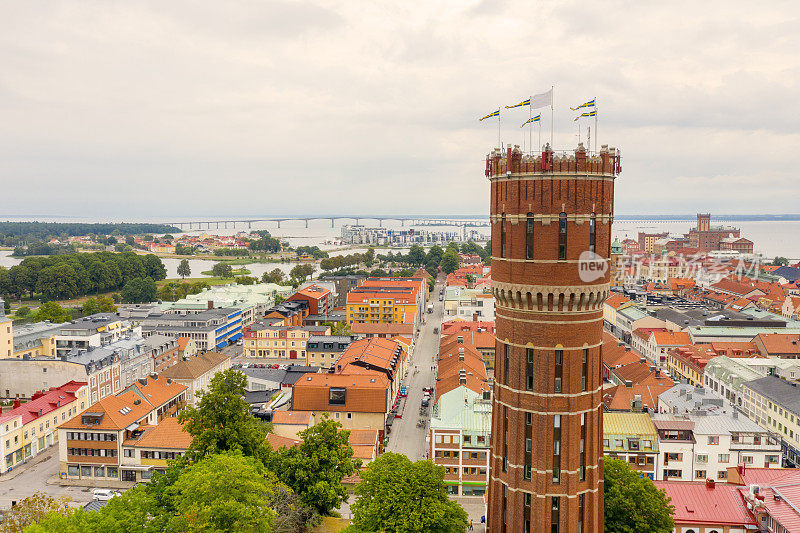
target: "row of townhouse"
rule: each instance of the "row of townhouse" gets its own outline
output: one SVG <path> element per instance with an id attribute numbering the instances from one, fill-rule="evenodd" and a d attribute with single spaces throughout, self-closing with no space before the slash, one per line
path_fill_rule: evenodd
<path id="1" fill-rule="evenodd" d="M 86 410 L 58 426 L 60 477 L 85 484 L 101 486 L 109 482 L 123 481 L 128 482 L 148 481 L 155 470 L 166 470 L 168 460 L 177 458 L 186 451 L 191 441 L 175 417 L 188 403 L 188 388 L 171 379 L 154 375 L 138 380 L 120 393 L 106 397 L 89 406 Z"/>
<path id="2" fill-rule="evenodd" d="M 0 474 L 5 473 L 29 460 L 58 442 L 57 426 L 86 409 L 89 404 L 87 382 L 70 381 L 58 387 L 34 394 L 31 400 L 25 403 L 16 400 L 12 409 L 0 415 Z"/>
<path id="3" fill-rule="evenodd" d="M 307 362 L 307 343 L 309 338 L 313 336 L 330 336 L 330 326 L 286 326 L 267 319 L 244 328 L 244 354 L 248 357 L 259 357 L 285 359 L 305 363 Z"/>
<path id="4" fill-rule="evenodd" d="M 710 414 L 701 412 L 677 415 L 672 414 L 631 412 L 605 413 L 603 419 L 603 444 L 605 455 L 626 461 L 633 469 L 654 480 L 707 481 L 705 480 L 726 481 L 729 467 L 740 465 L 763 468 L 779 468 L 781 464 L 781 448 L 778 437 L 734 411 Z"/>

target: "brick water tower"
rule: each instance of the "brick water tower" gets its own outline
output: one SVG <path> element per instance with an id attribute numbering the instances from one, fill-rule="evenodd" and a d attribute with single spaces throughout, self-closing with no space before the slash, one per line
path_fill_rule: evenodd
<path id="1" fill-rule="evenodd" d="M 525 156 L 517 148 L 491 152 L 486 158 L 486 175 L 491 185 L 492 261 L 492 287 L 496 302 L 496 348 L 492 422 L 490 476 L 487 503 L 488 532 L 497 533 L 549 532 L 558 533 L 594 533 L 603 531 L 602 395 L 601 360 L 603 304 L 610 287 L 609 267 L 615 177 L 621 172 L 620 154 L 604 145 L 598 154 L 590 155 L 581 144 L 569 153 L 555 153 L 547 145 L 541 155 Z"/>

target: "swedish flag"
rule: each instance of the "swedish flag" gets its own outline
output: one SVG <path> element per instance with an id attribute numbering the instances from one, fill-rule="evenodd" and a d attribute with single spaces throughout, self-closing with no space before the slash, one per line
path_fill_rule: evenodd
<path id="1" fill-rule="evenodd" d="M 596 116 L 597 112 L 598 111 L 594 110 L 592 111 L 583 113 L 574 119 L 574 121 L 576 121 L 583 117 L 591 117 Z"/>
<path id="2" fill-rule="evenodd" d="M 520 126 L 520 128 L 524 127 L 527 124 L 531 123 L 540 122 L 541 118 L 541 117 L 540 113 L 539 115 L 533 117 L 529 119 L 524 123 Z"/>
<path id="3" fill-rule="evenodd" d="M 575 108 L 570 108 L 571 110 L 576 111 L 579 109 L 583 108 L 594 107 L 596 106 L 596 99 L 592 99 L 592 100 L 586 102 L 582 104 Z"/>
<path id="4" fill-rule="evenodd" d="M 505 106 L 506 109 L 509 109 L 524 106 L 528 106 L 531 104 L 531 100 L 529 99 L 526 100 L 515 105 L 509 106 Z"/>
<path id="5" fill-rule="evenodd" d="M 499 116 L 500 112 L 499 108 L 498 110 L 495 111 L 479 119 L 479 121 L 482 121 L 489 118 Z"/>

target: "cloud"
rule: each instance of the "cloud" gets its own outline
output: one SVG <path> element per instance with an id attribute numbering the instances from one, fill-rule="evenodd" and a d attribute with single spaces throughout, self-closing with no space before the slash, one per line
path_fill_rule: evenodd
<path id="1" fill-rule="evenodd" d="M 800 84 L 800 36 L 790 4 L 753 6 L 742 2 L 673 3 L 611 2 L 590 8 L 577 1 L 548 3 L 465 1 L 426 2 L 260 1 L 209 2 L 65 3 L 34 0 L 7 5 L 0 23 L 0 177 L 6 192 L 0 196 L 0 213 L 22 214 L 150 216 L 313 213 L 485 213 L 488 204 L 482 157 L 497 143 L 497 123 L 476 119 L 500 106 L 556 85 L 555 145 L 566 150 L 575 146 L 578 131 L 568 107 L 597 96 L 599 104 L 599 141 L 622 148 L 624 173 L 617 182 L 618 213 L 763 212 L 795 212 L 800 186 L 790 161 L 798 144 L 795 102 Z M 529 142 L 519 126 L 527 117 L 527 109 L 502 113 L 503 143 Z M 543 139 L 549 136 L 550 112 L 543 109 Z"/>

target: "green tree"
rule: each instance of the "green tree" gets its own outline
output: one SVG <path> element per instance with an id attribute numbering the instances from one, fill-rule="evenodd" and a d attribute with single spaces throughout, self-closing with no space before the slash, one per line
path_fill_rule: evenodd
<path id="1" fill-rule="evenodd" d="M 20 318 L 24 318 L 30 314 L 30 308 L 26 306 L 20 306 L 16 311 L 15 315 Z"/>
<path id="2" fill-rule="evenodd" d="M 38 276 L 38 280 L 36 284 L 36 290 L 41 293 L 45 298 L 54 300 L 74 298 L 79 295 L 78 284 L 78 277 L 73 267 L 66 264 L 59 264 L 51 266 L 42 269 Z"/>
<path id="3" fill-rule="evenodd" d="M 255 457 L 263 462 L 268 459 L 269 447 L 266 441 L 267 427 L 250 414 L 250 404 L 243 400 L 247 379 L 243 373 L 234 369 L 229 369 L 223 372 L 218 372 L 212 379 L 209 389 L 198 394 L 196 406 L 189 406 L 179 414 L 179 421 L 185 423 L 184 429 L 194 437 L 187 454 L 192 459 L 203 457 L 210 454 L 228 451 L 240 451 L 246 455 Z"/>
<path id="4" fill-rule="evenodd" d="M 346 321 L 339 321 L 337 322 L 326 322 L 325 325 L 331 327 L 331 334 L 339 336 L 349 336 L 353 334 L 350 327 Z"/>
<path id="5" fill-rule="evenodd" d="M 263 273 L 261 281 L 264 283 L 268 283 L 281 284 L 285 277 L 284 272 L 277 268 L 276 268 L 271 271 Z"/>
<path id="6" fill-rule="evenodd" d="M 279 294 L 275 294 L 274 301 L 274 305 L 279 305 L 285 301 L 286 299 L 283 295 Z"/>
<path id="7" fill-rule="evenodd" d="M 132 279 L 126 283 L 121 292 L 122 300 L 126 303 L 146 303 L 155 301 L 157 298 L 157 285 L 150 276 L 145 278 L 136 278 Z"/>
<path id="8" fill-rule="evenodd" d="M 355 488 L 356 500 L 352 506 L 354 531 L 362 532 L 388 531 L 400 533 L 463 533 L 468 525 L 468 515 L 458 504 L 448 498 L 444 480 L 444 468 L 429 461 L 417 461 L 413 463 L 404 455 L 387 452 L 371 463 L 360 475 L 362 481 Z"/>
<path id="9" fill-rule="evenodd" d="M 191 274 L 191 269 L 189 263 L 187 259 L 182 259 L 177 269 L 177 273 L 184 279 Z"/>
<path id="10" fill-rule="evenodd" d="M 434 262 L 437 267 L 441 261 L 444 251 L 439 245 L 433 245 L 428 251 L 425 260 L 425 264 L 427 265 Z"/>
<path id="11" fill-rule="evenodd" d="M 646 531 L 652 533 L 670 533 L 674 526 L 672 516 L 674 509 L 664 491 L 658 489 L 650 479 L 642 477 L 640 473 L 631 469 L 626 461 L 604 457 L 605 530 L 609 533 L 636 533 Z"/>
<path id="12" fill-rule="evenodd" d="M 774 266 L 788 266 L 789 262 L 789 261 L 786 257 L 778 256 L 773 259 L 773 260 L 771 264 Z"/>
<path id="13" fill-rule="evenodd" d="M 221 262 L 215 264 L 212 268 L 211 273 L 215 276 L 223 278 L 229 278 L 233 277 L 233 270 L 231 264 L 227 262 Z"/>
<path id="14" fill-rule="evenodd" d="M 146 277 L 149 277 L 156 281 L 165 280 L 167 274 L 166 269 L 160 258 L 153 254 L 147 254 L 142 259 L 142 265 L 145 271 Z"/>
<path id="15" fill-rule="evenodd" d="M 375 252 L 374 248 L 370 247 L 369 247 L 367 251 L 363 254 L 363 260 L 364 264 L 368 267 L 371 267 L 374 262 L 375 258 Z"/>
<path id="16" fill-rule="evenodd" d="M 292 268 L 290 272 L 290 276 L 295 279 L 300 281 L 304 281 L 310 276 L 312 276 L 317 267 L 311 264 L 299 264 Z"/>
<path id="17" fill-rule="evenodd" d="M 33 319 L 38 322 L 40 321 L 49 320 L 54 323 L 61 323 L 73 320 L 71 314 L 57 303 L 51 301 L 40 306 L 33 315 Z"/>
<path id="18" fill-rule="evenodd" d="M 408 260 L 410 264 L 417 265 L 421 265 L 425 262 L 426 256 L 424 249 L 419 245 L 416 244 L 411 246 L 408 255 Z"/>
<path id="19" fill-rule="evenodd" d="M 67 515 L 70 513 L 68 505 L 70 498 L 64 497 L 56 499 L 44 493 L 38 491 L 32 495 L 21 500 L 3 515 L 3 521 L 0 526 L 0 530 L 4 533 L 20 533 L 28 526 L 38 521 L 43 519 L 51 513 L 62 515 Z"/>
<path id="20" fill-rule="evenodd" d="M 447 250 L 442 257 L 441 262 L 439 266 L 442 271 L 448 274 L 453 272 L 459 268 L 460 261 L 459 257 L 456 253 L 451 250 Z"/>
<path id="21" fill-rule="evenodd" d="M 261 462 L 251 457 L 244 456 L 238 451 L 209 456 L 186 468 L 168 490 L 176 513 L 169 519 L 166 531 L 271 532 L 276 513 L 269 507 L 279 481 L 274 474 L 266 470 Z"/>
<path id="22" fill-rule="evenodd" d="M 82 312 L 84 316 L 92 315 L 100 312 L 98 302 L 95 298 L 90 298 L 83 303 L 82 308 Z"/>
<path id="23" fill-rule="evenodd" d="M 125 241 L 127 245 L 132 246 L 135 244 L 135 240 L 133 236 L 132 235 L 128 235 L 127 237 L 126 235 Z"/>
<path id="24" fill-rule="evenodd" d="M 250 276 L 245 276 L 247 275 L 243 276 L 238 276 L 234 278 L 235 283 L 242 285 L 252 285 L 258 282 L 257 278 Z"/>
<path id="25" fill-rule="evenodd" d="M 114 313 L 117 311 L 117 307 L 114 303 L 113 298 L 106 296 L 98 299 L 98 306 L 99 312 L 106 313 Z"/>
<path id="26" fill-rule="evenodd" d="M 353 451 L 349 443 L 349 431 L 341 431 L 341 424 L 331 419 L 325 414 L 319 423 L 299 433 L 299 438 L 303 441 L 298 447 L 284 448 L 272 455 L 270 464 L 281 480 L 293 490 L 305 504 L 313 507 L 322 515 L 326 515 L 341 505 L 347 498 L 347 491 L 342 484 L 342 478 L 357 472 L 361 465 L 361 461 L 353 456 Z"/>

